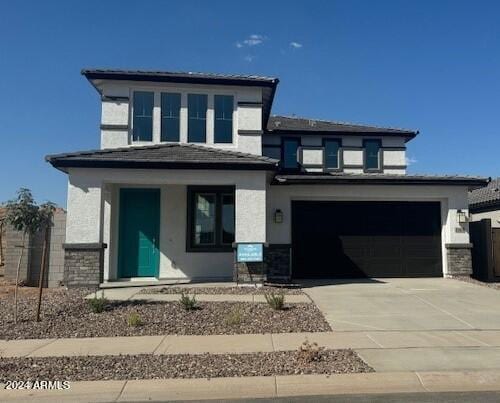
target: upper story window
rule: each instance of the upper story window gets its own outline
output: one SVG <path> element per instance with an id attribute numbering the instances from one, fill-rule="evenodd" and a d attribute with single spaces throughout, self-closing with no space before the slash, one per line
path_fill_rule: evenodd
<path id="1" fill-rule="evenodd" d="M 325 168 L 328 170 L 333 170 L 340 169 L 340 144 L 341 146 L 340 140 L 336 139 L 324 139 L 324 156 Z"/>
<path id="2" fill-rule="evenodd" d="M 154 92 L 148 92 L 136 91 L 133 95 L 133 126 L 132 141 L 152 141 L 153 123 L 153 116 Z"/>
<path id="3" fill-rule="evenodd" d="M 291 170 L 299 168 L 298 157 L 297 152 L 298 154 L 298 148 L 300 145 L 300 138 L 282 138 L 282 155 L 281 164 L 283 169 Z"/>
<path id="4" fill-rule="evenodd" d="M 368 139 L 364 141 L 364 167 L 366 171 L 377 171 L 381 170 L 381 141 L 374 139 Z"/>
<path id="5" fill-rule="evenodd" d="M 206 143 L 206 125 L 207 103 L 207 95 L 201 94 L 188 94 L 188 142 L 193 142 Z"/>
<path id="6" fill-rule="evenodd" d="M 225 95 L 214 95 L 214 113 L 215 117 L 214 132 L 214 143 L 232 143 L 233 131 L 233 110 L 234 106 L 233 96 Z"/>
<path id="7" fill-rule="evenodd" d="M 181 97 L 181 93 L 161 93 L 161 141 L 179 142 L 180 137 L 180 119 Z"/>

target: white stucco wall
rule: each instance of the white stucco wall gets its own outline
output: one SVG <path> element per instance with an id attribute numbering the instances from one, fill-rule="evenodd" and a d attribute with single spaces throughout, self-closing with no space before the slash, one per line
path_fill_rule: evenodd
<path id="1" fill-rule="evenodd" d="M 269 243 L 287 244 L 291 243 L 291 200 L 352 200 L 381 201 L 385 200 L 404 201 L 441 201 L 442 232 L 441 233 L 442 243 L 443 273 L 447 274 L 447 264 L 445 243 L 469 243 L 468 224 L 459 225 L 456 214 L 458 209 L 468 211 L 467 188 L 458 186 L 383 186 L 353 185 L 309 185 L 307 186 L 269 186 L 267 194 L 268 207 L 267 238 Z M 283 223 L 277 224 L 272 220 L 275 209 L 279 209 L 283 212 L 284 218 Z"/>
<path id="2" fill-rule="evenodd" d="M 79 172 L 75 172 L 68 177 L 68 190 L 67 203 L 68 209 L 66 227 L 66 243 L 94 243 L 101 242 L 101 216 L 102 212 L 101 203 L 101 190 L 102 182 L 100 178 L 92 175 L 86 175 Z"/>
<path id="3" fill-rule="evenodd" d="M 492 211 L 477 213 L 471 214 L 471 220 L 474 221 L 479 221 L 483 219 L 491 219 L 491 226 L 495 228 L 500 228 L 500 210 L 494 210 L 496 211 Z"/>
<path id="4" fill-rule="evenodd" d="M 179 279 L 226 279 L 232 277 L 233 263 L 233 252 L 216 253 L 186 252 L 187 185 L 235 185 L 235 237 L 237 242 L 266 242 L 266 172 L 262 171 L 146 170 L 93 169 L 70 169 L 69 174 L 67 243 L 105 242 L 108 246 L 104 258 L 104 280 L 116 279 L 116 269 L 118 242 L 119 187 L 144 187 L 161 189 L 160 240 L 160 278 Z"/>
<path id="5" fill-rule="evenodd" d="M 186 143 L 188 127 L 187 100 L 188 94 L 193 93 L 206 94 L 208 98 L 207 119 L 207 138 L 206 145 L 261 155 L 261 135 L 238 135 L 239 130 L 261 131 L 262 127 L 262 89 L 255 87 L 221 86 L 207 85 L 163 83 L 144 83 L 128 81 L 115 82 L 111 81 L 104 81 L 97 84 L 103 93 L 101 124 L 105 125 L 101 132 L 101 148 L 112 148 L 139 145 L 156 144 L 161 142 L 161 92 L 174 92 L 181 93 L 180 127 L 180 143 Z M 147 91 L 154 92 L 153 122 L 153 140 L 149 142 L 131 142 L 133 91 Z M 214 95 L 232 95 L 234 99 L 233 124 L 233 144 L 214 143 Z M 129 99 L 112 100 L 112 97 L 124 97 Z M 119 127 L 127 124 L 128 129 L 124 130 Z M 244 102 L 253 104 L 237 105 Z M 113 129 L 108 126 L 118 126 Z"/>

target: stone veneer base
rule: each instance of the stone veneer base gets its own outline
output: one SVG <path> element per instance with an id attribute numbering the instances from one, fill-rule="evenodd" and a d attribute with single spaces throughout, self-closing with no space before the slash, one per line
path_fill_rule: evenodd
<path id="1" fill-rule="evenodd" d="M 106 245 L 102 244 L 64 244 L 65 251 L 64 268 L 64 285 L 69 288 L 93 288 L 97 289 L 103 281 L 103 252 Z"/>
<path id="2" fill-rule="evenodd" d="M 448 268 L 447 275 L 452 277 L 455 276 L 469 276 L 473 274 L 472 267 L 472 261 L 471 252 L 472 244 L 445 244 L 446 248 Z"/>

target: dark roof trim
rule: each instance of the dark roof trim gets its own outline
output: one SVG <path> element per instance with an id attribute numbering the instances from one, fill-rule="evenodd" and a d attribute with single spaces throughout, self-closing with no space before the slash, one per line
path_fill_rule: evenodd
<path id="1" fill-rule="evenodd" d="M 49 155 L 45 158 L 51 165 L 63 171 L 67 168 L 119 168 L 142 169 L 214 169 L 237 170 L 276 170 L 279 161 L 267 157 L 229 150 L 225 150 L 191 144 L 164 143 L 152 145 L 123 147 L 118 148 L 91 150 L 87 151 Z M 199 152 L 196 154 L 183 156 L 183 152 Z M 157 152 L 157 155 L 145 153 Z"/>
<path id="2" fill-rule="evenodd" d="M 275 130 L 269 130 L 265 130 L 265 134 L 270 135 L 291 135 L 295 134 L 300 135 L 316 135 L 321 136 L 328 135 L 332 136 L 336 135 L 341 136 L 382 136 L 389 135 L 394 136 L 404 137 L 410 140 L 416 137 L 419 133 L 418 131 L 414 133 L 403 133 L 405 132 L 398 133 L 386 131 L 353 131 L 325 130 L 321 131 L 315 130 L 316 131 L 308 130 L 297 129 Z"/>
<path id="3" fill-rule="evenodd" d="M 420 133 L 418 130 L 388 127 L 384 127 L 351 123 L 326 120 L 314 119 L 292 116 L 282 116 L 273 115 L 269 119 L 265 134 L 272 135 L 292 134 L 307 135 L 357 135 L 370 136 L 389 135 L 405 137 L 410 140 Z"/>
<path id="4" fill-rule="evenodd" d="M 197 84 L 206 84 L 229 85 L 242 86 L 265 87 L 275 87 L 280 80 L 276 78 L 246 75 L 229 75 L 185 72 L 179 72 L 157 71 L 100 69 L 82 69 L 81 73 L 89 80 L 101 79 L 158 82 L 190 83 Z"/>
<path id="5" fill-rule="evenodd" d="M 438 185 L 467 186 L 471 188 L 484 186 L 488 182 L 488 178 L 472 177 L 434 176 L 391 175 L 381 174 L 363 174 L 313 175 L 303 174 L 305 175 L 281 175 L 277 174 L 273 180 L 272 185 L 300 185 L 304 184 L 308 185 L 317 184 L 337 184 L 390 185 Z"/>
<path id="6" fill-rule="evenodd" d="M 217 162 L 195 161 L 184 162 L 172 161 L 114 160 L 79 160 L 73 159 L 71 160 L 48 160 L 49 163 L 56 168 L 110 168 L 133 169 L 167 169 L 196 170 L 200 169 L 209 170 L 276 170 L 275 164 L 267 163 L 235 162 Z"/>

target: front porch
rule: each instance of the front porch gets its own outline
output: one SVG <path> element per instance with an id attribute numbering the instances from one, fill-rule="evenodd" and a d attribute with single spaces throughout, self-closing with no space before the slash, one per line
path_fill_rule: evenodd
<path id="1" fill-rule="evenodd" d="M 135 170 L 101 169 L 70 169 L 69 176 L 67 242 L 65 248 L 65 284 L 69 287 L 104 286 L 109 283 L 118 284 L 162 284 L 166 282 L 228 281 L 236 280 L 233 243 L 243 242 L 266 243 L 266 195 L 267 177 L 265 171 Z"/>

